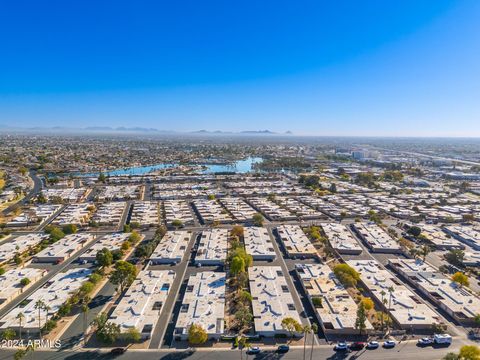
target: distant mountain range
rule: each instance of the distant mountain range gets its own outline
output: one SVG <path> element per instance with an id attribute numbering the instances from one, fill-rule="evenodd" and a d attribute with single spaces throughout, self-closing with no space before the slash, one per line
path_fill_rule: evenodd
<path id="1" fill-rule="evenodd" d="M 216 131 L 201 130 L 188 132 L 184 132 L 164 130 L 160 130 L 155 128 L 133 127 L 120 127 L 98 126 L 92 126 L 81 128 L 74 128 L 57 126 L 53 127 L 25 127 L 9 126 L 4 124 L 0 124 L 0 129 L 21 132 L 61 132 L 70 133 L 74 132 L 89 133 L 135 133 L 180 134 L 185 133 L 194 134 L 217 135 L 294 135 L 290 130 L 283 133 L 279 133 L 268 130 L 248 130 L 236 132 L 216 130 Z"/>

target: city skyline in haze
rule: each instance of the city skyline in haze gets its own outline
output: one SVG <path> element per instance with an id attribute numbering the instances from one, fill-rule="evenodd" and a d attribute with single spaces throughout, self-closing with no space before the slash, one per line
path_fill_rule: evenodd
<path id="1" fill-rule="evenodd" d="M 0 58 L 0 124 L 10 127 L 31 128 L 139 127 L 186 132 L 203 130 L 232 132 L 268 130 L 279 133 L 290 131 L 297 135 L 354 136 L 480 136 L 478 97 L 480 90 L 480 22 L 480 3 L 473 1 L 408 1 L 391 3 L 378 1 L 330 3 L 309 1 L 294 4 L 286 1 L 244 2 L 233 5 L 215 1 L 171 3 L 145 2 L 133 4 L 124 1 L 93 3 L 22 2 L 3 5 L 0 14 L 0 29 L 6 35 L 2 47 L 4 56 Z"/>

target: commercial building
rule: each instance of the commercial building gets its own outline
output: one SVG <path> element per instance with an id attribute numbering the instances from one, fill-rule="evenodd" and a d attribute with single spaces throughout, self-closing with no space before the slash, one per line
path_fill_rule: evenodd
<path id="1" fill-rule="evenodd" d="M 123 216 L 126 206 L 126 202 L 107 202 L 109 203 L 100 204 L 92 218 L 92 220 L 99 225 L 118 226 Z"/>
<path id="2" fill-rule="evenodd" d="M 158 202 L 154 201 L 136 201 L 133 205 L 133 209 L 131 214 L 130 223 L 137 223 L 143 226 L 151 226 L 155 225 L 160 224 L 161 219 L 160 210 L 160 206 Z"/>
<path id="3" fill-rule="evenodd" d="M 446 226 L 444 229 L 447 233 L 460 241 L 470 246 L 476 250 L 480 250 L 480 227 L 476 226 L 458 225 L 454 225 L 452 226 Z"/>
<path id="4" fill-rule="evenodd" d="M 257 212 L 257 211 L 253 208 L 241 198 L 231 197 L 227 197 L 220 199 L 221 202 L 228 211 L 232 214 L 236 221 L 241 222 L 251 222 L 253 217 Z"/>
<path id="5" fill-rule="evenodd" d="M 192 212 L 189 205 L 186 201 L 182 200 L 164 200 L 165 221 L 168 226 L 172 226 L 172 222 L 176 220 L 181 222 L 184 225 L 188 225 L 193 224 L 194 220 Z"/>
<path id="6" fill-rule="evenodd" d="M 228 223 L 232 222 L 232 218 L 224 208 L 215 200 L 195 199 L 193 203 L 199 217 L 204 224 L 210 224 L 214 222 L 224 223 Z"/>

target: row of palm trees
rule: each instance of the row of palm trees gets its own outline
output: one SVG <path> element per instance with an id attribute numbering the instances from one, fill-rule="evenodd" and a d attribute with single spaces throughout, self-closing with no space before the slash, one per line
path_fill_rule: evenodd
<path id="1" fill-rule="evenodd" d="M 42 338 L 41 327 L 41 312 L 44 311 L 46 312 L 45 318 L 48 320 L 48 312 L 51 308 L 41 299 L 39 299 L 35 304 L 35 309 L 38 310 L 38 317 L 39 333 L 40 339 Z M 22 334 L 23 322 L 25 318 L 25 316 L 23 312 L 19 312 L 16 316 L 17 321 L 18 319 L 19 325 L 19 336 L 21 340 L 22 338 Z"/>
<path id="2" fill-rule="evenodd" d="M 302 326 L 301 331 L 303 334 L 305 338 L 304 339 L 303 356 L 303 360 L 306 360 L 306 352 L 307 338 L 307 334 L 312 334 L 312 338 L 310 356 L 310 360 L 312 360 L 313 356 L 314 338 L 318 331 L 318 326 L 316 323 L 312 323 L 310 327 L 309 325 Z M 243 359 L 243 349 L 251 345 L 247 342 L 247 338 L 245 336 L 241 336 L 239 340 L 240 358 Z M 247 360 L 248 358 L 248 351 L 247 353 Z"/>

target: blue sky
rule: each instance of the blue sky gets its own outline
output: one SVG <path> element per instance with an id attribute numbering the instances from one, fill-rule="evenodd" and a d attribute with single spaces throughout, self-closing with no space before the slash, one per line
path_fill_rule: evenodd
<path id="1" fill-rule="evenodd" d="M 17 1 L 0 3 L 0 124 L 15 126 L 140 126 L 185 131 L 204 129 L 233 131 L 268 129 L 279 132 L 290 130 L 297 134 L 325 135 L 450 136 L 480 136 L 480 1 L 415 0 L 337 1 L 144 1 Z"/>

